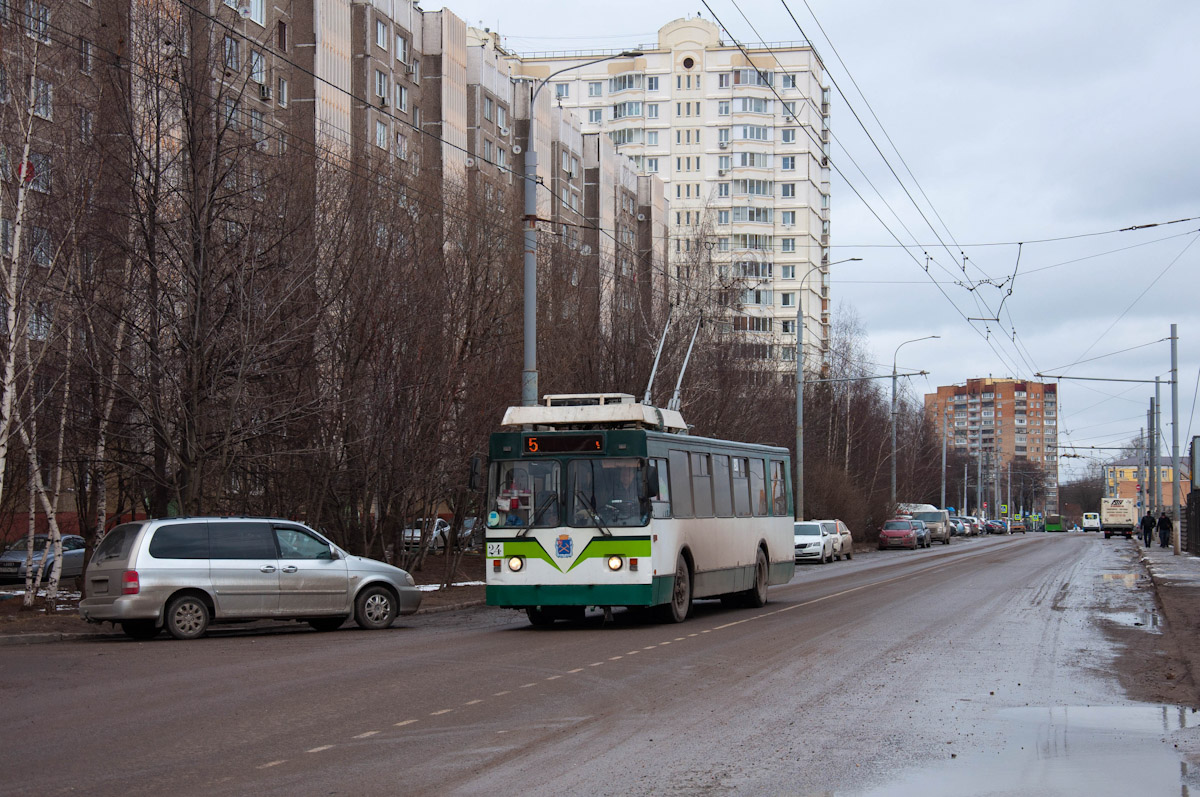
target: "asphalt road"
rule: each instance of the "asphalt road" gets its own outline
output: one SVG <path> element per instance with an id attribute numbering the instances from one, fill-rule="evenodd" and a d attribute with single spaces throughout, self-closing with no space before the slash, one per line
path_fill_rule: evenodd
<path id="1" fill-rule="evenodd" d="M 0 728 L 2 794 L 212 794 L 216 795 L 469 794 L 1179 794 L 1188 777 L 1169 741 L 1192 720 L 1179 708 L 1134 704 L 1122 697 L 1111 670 L 1119 648 L 1105 628 L 1154 612 L 1146 593 L 1130 589 L 1128 542 L 1087 535 L 1032 535 L 963 541 L 922 551 L 866 553 L 849 562 L 801 567 L 792 584 L 774 588 L 764 609 L 725 610 L 716 602 L 699 602 L 689 622 L 668 627 L 621 614 L 605 628 L 598 614 L 583 625 L 535 629 L 512 610 L 481 609 L 405 618 L 387 632 L 218 633 L 197 642 L 96 640 L 4 649 L 0 669 L 5 721 Z"/>

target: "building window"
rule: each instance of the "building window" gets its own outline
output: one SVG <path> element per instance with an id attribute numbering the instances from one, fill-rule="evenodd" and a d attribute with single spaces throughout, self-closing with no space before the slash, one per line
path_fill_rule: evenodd
<path id="1" fill-rule="evenodd" d="M 659 79 L 656 75 L 652 77 L 646 77 L 646 91 L 659 91 Z"/>
<path id="2" fill-rule="evenodd" d="M 264 116 L 262 111 L 253 108 L 248 111 L 248 122 L 251 135 L 256 147 L 260 149 L 265 149 L 266 142 Z"/>
<path id="3" fill-rule="evenodd" d="M 796 167 L 796 156 L 783 156 L 781 159 L 781 170 L 790 171 L 794 171 Z"/>
<path id="4" fill-rule="evenodd" d="M 277 81 L 277 99 L 280 107 L 286 107 L 288 103 L 288 93 L 289 87 L 287 79 L 280 77 Z"/>
<path id="5" fill-rule="evenodd" d="M 395 45 L 396 59 L 403 63 L 407 63 L 408 59 L 408 43 L 406 39 L 399 34 L 396 34 L 395 39 Z"/>
<path id="6" fill-rule="evenodd" d="M 781 223 L 785 226 L 794 226 L 796 218 L 796 211 L 786 211 L 781 211 Z"/>
<path id="7" fill-rule="evenodd" d="M 651 157 L 646 159 L 646 172 L 657 173 L 659 170 L 659 159 L 656 157 Z"/>
<path id="8" fill-rule="evenodd" d="M 412 59 L 411 65 L 412 79 L 414 83 L 420 83 L 420 62 L 416 59 Z"/>
<path id="9" fill-rule="evenodd" d="M 375 92 L 377 97 L 386 99 L 388 95 L 388 76 L 380 70 L 375 70 Z"/>
<path id="10" fill-rule="evenodd" d="M 794 143 L 796 139 L 796 130 L 793 128 L 786 128 L 782 130 L 782 135 L 781 137 L 782 143 Z"/>
<path id="11" fill-rule="evenodd" d="M 731 76 L 730 73 L 720 73 L 718 76 L 718 88 L 728 88 L 730 85 Z"/>
<path id="12" fill-rule="evenodd" d="M 85 74 L 91 74 L 93 67 L 94 45 L 88 40 L 84 39 L 80 39 L 79 45 L 80 65 L 80 70 Z"/>
<path id="13" fill-rule="evenodd" d="M 408 158 L 408 148 L 407 137 L 397 129 L 396 136 L 396 141 L 395 154 L 397 158 L 404 160 Z"/>
<path id="14" fill-rule="evenodd" d="M 399 84 L 396 84 L 396 91 L 397 95 L 396 104 L 399 110 L 407 113 L 409 105 L 408 92 L 407 88 Z"/>
<path id="15" fill-rule="evenodd" d="M 51 40 L 49 34 L 51 18 L 51 12 L 49 7 L 34 0 L 26 0 L 25 7 L 26 16 L 25 27 L 27 35 L 42 43 L 49 44 Z"/>
<path id="16" fill-rule="evenodd" d="M 780 294 L 782 307 L 789 308 L 795 306 L 795 292 L 783 292 Z"/>
<path id="17" fill-rule="evenodd" d="M 795 183 L 781 183 L 781 198 L 795 198 Z"/>
<path id="18" fill-rule="evenodd" d="M 795 265 L 780 265 L 780 278 L 788 280 L 795 279 Z"/>
<path id="19" fill-rule="evenodd" d="M 718 189 L 718 197 L 730 197 L 730 188 L 729 183 L 725 182 L 723 183 L 719 183 L 717 187 Z"/>
<path id="20" fill-rule="evenodd" d="M 249 67 L 251 80 L 260 84 L 265 84 L 265 61 L 262 53 L 256 50 L 251 49 L 249 55 Z"/>
<path id="21" fill-rule="evenodd" d="M 603 93 L 603 81 L 590 81 L 588 84 L 588 97 L 601 97 Z"/>
<path id="22" fill-rule="evenodd" d="M 602 123 L 602 109 L 597 108 L 595 109 L 589 109 L 588 114 L 588 119 L 589 123 L 596 124 Z"/>
<path id="23" fill-rule="evenodd" d="M 570 83 L 557 83 L 555 86 L 555 97 L 559 99 L 564 99 L 569 98 L 570 94 L 569 95 Z"/>
<path id="24" fill-rule="evenodd" d="M 494 116 L 494 112 L 495 102 L 489 97 L 485 97 L 483 105 L 483 115 L 486 120 L 491 121 Z"/>
<path id="25" fill-rule="evenodd" d="M 282 52 L 286 52 L 287 48 L 287 24 L 282 21 L 278 21 L 276 27 L 276 44 L 278 49 Z"/>
<path id="26" fill-rule="evenodd" d="M 53 87 L 49 81 L 35 76 L 30 82 L 32 111 L 36 115 L 47 120 L 52 119 L 53 111 Z"/>
<path id="27" fill-rule="evenodd" d="M 388 26 L 382 19 L 376 19 L 376 33 L 375 42 L 378 47 L 386 51 L 388 43 Z"/>
<path id="28" fill-rule="evenodd" d="M 659 118 L 659 104 L 655 103 L 645 105 L 646 118 Z"/>
<path id="29" fill-rule="evenodd" d="M 238 41 L 232 37 L 226 36 L 224 39 L 224 63 L 226 68 L 235 71 L 240 69 L 240 49 Z"/>
<path id="30" fill-rule="evenodd" d="M 659 142 L 659 131 L 647 131 L 645 135 L 645 142 L 647 146 L 658 146 Z"/>
<path id="31" fill-rule="evenodd" d="M 375 143 L 378 148 L 386 150 L 388 145 L 388 127 L 385 121 L 376 120 L 375 127 Z"/>
<path id="32" fill-rule="evenodd" d="M 718 128 L 718 143 L 728 143 L 730 139 L 730 128 Z"/>
<path id="33" fill-rule="evenodd" d="M 718 101 L 718 116 L 726 116 L 730 115 L 730 101 Z"/>
<path id="34" fill-rule="evenodd" d="M 796 251 L 795 238 L 787 237 L 781 239 L 781 251 L 785 253 L 793 253 Z"/>

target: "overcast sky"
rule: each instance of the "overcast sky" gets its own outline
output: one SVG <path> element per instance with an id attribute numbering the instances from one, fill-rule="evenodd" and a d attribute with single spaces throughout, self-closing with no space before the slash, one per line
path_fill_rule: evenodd
<path id="1" fill-rule="evenodd" d="M 1200 49 L 1200 4 L 1191 0 L 1014 0 L 990 4 L 952 0 L 787 0 L 803 34 L 779 0 L 708 0 L 717 18 L 742 42 L 810 40 L 823 58 L 834 93 L 831 110 L 834 163 L 832 213 L 833 259 L 864 258 L 831 268 L 835 310 L 852 309 L 861 319 L 881 373 L 890 373 L 898 344 L 928 334 L 942 337 L 905 346 L 898 355 L 898 369 L 930 372 L 907 383 L 914 396 L 977 376 L 1032 378 L 1035 373 L 1128 379 L 1162 379 L 1164 453 L 1170 446 L 1170 323 L 1179 324 L 1180 450 L 1185 458 L 1190 435 L 1200 435 L 1200 413 L 1194 412 L 1200 357 Z M 678 17 L 713 16 L 701 2 L 491 2 L 456 0 L 449 8 L 469 23 L 495 29 L 515 52 L 626 47 L 656 41 L 658 27 Z M 1061 447 L 1123 445 L 1143 427 L 1153 384 L 1062 380 L 1059 386 Z M 1092 459 L 1115 454 L 1078 450 L 1085 459 L 1062 458 L 1060 477 L 1066 481 Z M 854 116 L 858 114 L 888 159 L 884 162 Z M 1123 233 L 1123 227 L 1161 225 Z"/>

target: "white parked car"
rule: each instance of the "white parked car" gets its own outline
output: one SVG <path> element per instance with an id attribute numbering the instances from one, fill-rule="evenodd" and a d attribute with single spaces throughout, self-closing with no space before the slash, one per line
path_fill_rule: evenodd
<path id="1" fill-rule="evenodd" d="M 431 552 L 445 550 L 449 537 L 450 526 L 449 522 L 439 517 L 429 520 L 422 518 L 416 520 L 411 526 L 404 529 L 402 535 L 402 541 L 405 549 L 414 550 L 418 548 L 421 542 L 423 530 L 428 527 L 428 548 Z"/>
<path id="2" fill-rule="evenodd" d="M 810 561 L 817 561 L 822 564 L 833 561 L 834 555 L 834 547 L 837 535 L 833 533 L 819 521 L 804 521 L 794 523 L 795 562 Z"/>
<path id="3" fill-rule="evenodd" d="M 836 559 L 851 559 L 853 555 L 853 537 L 846 524 L 839 520 L 833 519 L 819 521 L 835 538 L 834 555 Z"/>

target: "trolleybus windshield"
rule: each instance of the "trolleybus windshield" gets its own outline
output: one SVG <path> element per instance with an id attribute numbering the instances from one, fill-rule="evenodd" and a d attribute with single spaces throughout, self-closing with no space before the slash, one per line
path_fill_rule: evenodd
<path id="1" fill-rule="evenodd" d="M 559 495 L 561 479 L 561 468 L 558 460 L 520 460 L 496 462 L 489 489 L 489 507 L 497 513 L 499 526 L 523 528 L 531 525 L 538 528 L 556 527 L 561 524 Z"/>
<path id="2" fill-rule="evenodd" d="M 573 459 L 567 465 L 567 521 L 573 527 L 633 527 L 646 525 L 649 520 L 650 502 L 644 495 L 644 466 L 639 460 L 631 458 L 605 458 L 601 459 Z"/>

